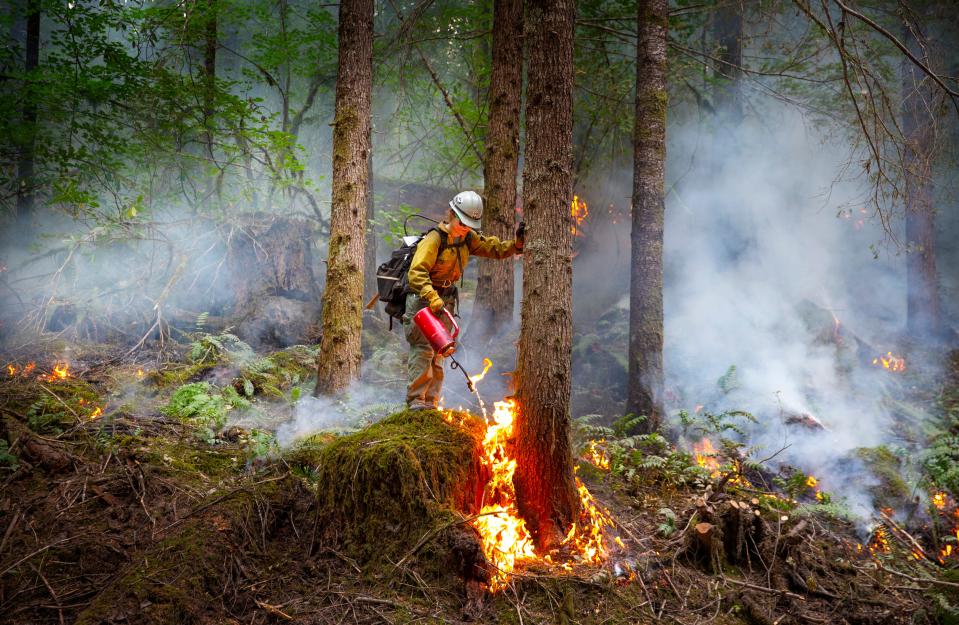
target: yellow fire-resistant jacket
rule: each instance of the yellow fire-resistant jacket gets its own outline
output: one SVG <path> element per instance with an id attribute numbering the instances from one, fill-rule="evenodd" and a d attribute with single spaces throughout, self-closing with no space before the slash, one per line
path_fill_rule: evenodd
<path id="1" fill-rule="evenodd" d="M 501 241 L 496 237 L 480 235 L 472 231 L 468 232 L 465 245 L 458 245 L 464 239 L 448 236 L 446 248 L 438 254 L 441 243 L 440 234 L 432 229 L 418 244 L 408 272 L 408 281 L 411 291 L 428 302 L 439 296 L 436 290 L 451 286 L 459 280 L 466 267 L 470 255 L 498 259 L 503 259 L 522 252 L 521 248 L 517 248 L 515 241 Z M 439 225 L 446 232 L 446 223 Z"/>

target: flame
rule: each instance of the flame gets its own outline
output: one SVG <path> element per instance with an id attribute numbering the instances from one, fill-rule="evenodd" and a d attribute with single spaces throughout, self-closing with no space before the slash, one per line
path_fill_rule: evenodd
<path id="1" fill-rule="evenodd" d="M 875 530 L 873 535 L 868 545 L 868 549 L 872 554 L 881 553 L 887 553 L 890 551 L 890 547 L 886 529 L 882 526 L 878 526 Z"/>
<path id="2" fill-rule="evenodd" d="M 933 494 L 931 502 L 932 502 L 933 506 L 939 510 L 944 510 L 947 502 L 946 498 L 946 494 L 943 492 L 938 492 Z"/>
<path id="3" fill-rule="evenodd" d="M 604 470 L 609 470 L 610 466 L 610 461 L 605 446 L 606 442 L 604 438 L 599 440 L 590 440 L 587 444 L 582 456 L 584 460 L 589 462 L 598 468 Z"/>
<path id="4" fill-rule="evenodd" d="M 588 206 L 585 200 L 580 200 L 579 195 L 574 195 L 571 205 L 571 212 L 572 222 L 571 231 L 574 236 L 582 236 L 580 227 L 589 215 L 589 211 Z"/>
<path id="5" fill-rule="evenodd" d="M 19 370 L 17 366 L 11 363 L 6 365 L 7 370 L 10 377 L 14 377 L 17 373 Z"/>
<path id="6" fill-rule="evenodd" d="M 693 445 L 693 449 L 697 465 L 711 472 L 709 477 L 718 477 L 720 473 L 719 469 L 720 465 L 716 458 L 717 452 L 709 439 L 704 437 L 700 442 Z"/>
<path id="7" fill-rule="evenodd" d="M 138 368 L 136 372 L 136 376 L 138 379 L 142 379 L 145 375 L 145 373 L 143 369 L 142 368 Z"/>
<path id="8" fill-rule="evenodd" d="M 809 474 L 806 481 L 806 485 L 810 488 L 816 488 L 818 484 L 818 483 L 817 479 L 813 476 Z"/>
<path id="9" fill-rule="evenodd" d="M 525 525 L 525 521 L 518 516 L 513 480 L 516 464 L 507 451 L 507 444 L 513 433 L 513 422 L 517 407 L 515 400 L 509 399 L 494 403 L 493 422 L 488 426 L 483 440 L 484 462 L 490 470 L 492 477 L 484 492 L 484 501 L 488 502 L 473 523 L 480 535 L 484 554 L 494 568 L 490 581 L 490 591 L 495 592 L 503 589 L 518 561 L 531 560 L 536 557 L 533 540 Z"/>
<path id="10" fill-rule="evenodd" d="M 23 375 L 27 375 L 35 369 L 36 365 L 34 362 L 30 362 L 23 368 L 22 373 Z"/>
<path id="11" fill-rule="evenodd" d="M 540 557 L 536 554 L 533 539 L 517 509 L 513 478 L 516 468 L 516 461 L 510 454 L 509 444 L 513 436 L 513 425 L 518 409 L 516 401 L 510 398 L 495 403 L 491 422 L 487 426 L 483 441 L 483 461 L 492 476 L 485 488 L 483 499 L 486 503 L 471 524 L 479 533 L 484 554 L 493 568 L 489 586 L 490 592 L 497 592 L 505 588 L 513 571 L 524 562 L 540 561 L 552 565 L 552 557 L 548 554 Z M 605 539 L 614 525 L 611 516 L 598 505 L 578 476 L 575 481 L 581 507 L 579 519 L 572 525 L 562 544 L 574 553 L 578 561 L 585 563 L 598 563 L 608 554 Z M 463 424 L 463 417 L 458 418 L 450 411 L 444 411 L 444 418 L 451 423 Z M 560 568 L 572 570 L 570 563 L 560 563 Z"/>
<path id="12" fill-rule="evenodd" d="M 483 361 L 484 368 L 481 373 L 470 376 L 470 380 L 474 383 L 478 382 L 484 379 L 485 376 L 491 367 L 493 363 L 489 358 L 484 358 L 484 363 Z"/>
<path id="13" fill-rule="evenodd" d="M 885 369 L 894 372 L 904 372 L 906 369 L 906 363 L 904 357 L 895 356 L 890 350 L 885 356 L 881 356 L 873 359 L 872 363 Z"/>
<path id="14" fill-rule="evenodd" d="M 97 406 L 94 411 L 90 414 L 90 419 L 92 420 L 102 416 L 103 412 L 102 407 Z"/>
<path id="15" fill-rule="evenodd" d="M 51 382 L 57 382 L 55 381 L 65 380 L 71 376 L 68 363 L 63 363 L 57 362 L 54 367 L 51 373 L 46 375 L 41 375 L 40 379 Z"/>

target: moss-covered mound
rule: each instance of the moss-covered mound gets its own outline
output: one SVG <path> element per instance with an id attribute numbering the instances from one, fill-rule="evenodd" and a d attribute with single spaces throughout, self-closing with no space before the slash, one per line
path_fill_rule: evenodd
<path id="1" fill-rule="evenodd" d="M 449 424 L 438 411 L 404 411 L 392 415 L 362 431 L 338 439 L 325 447 L 316 449 L 309 461 L 315 471 L 318 505 L 324 516 L 323 540 L 346 550 L 362 561 L 401 557 L 427 532 L 450 520 L 451 508 L 467 513 L 477 511 L 487 477 L 480 461 L 482 424 L 470 415 L 462 415 L 465 426 Z"/>

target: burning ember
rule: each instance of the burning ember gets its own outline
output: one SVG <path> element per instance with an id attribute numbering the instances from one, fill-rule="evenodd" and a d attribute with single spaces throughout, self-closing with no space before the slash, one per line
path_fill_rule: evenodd
<path id="1" fill-rule="evenodd" d="M 808 488 L 814 491 L 815 496 L 818 502 L 822 502 L 826 501 L 826 496 L 821 492 L 817 478 L 811 475 L 808 475 L 805 483 Z"/>
<path id="2" fill-rule="evenodd" d="M 887 531 L 885 527 L 880 525 L 875 530 L 868 544 L 869 551 L 874 555 L 877 553 L 890 553 L 890 546 Z"/>
<path id="3" fill-rule="evenodd" d="M 39 379 L 50 382 L 55 382 L 68 379 L 71 375 L 69 369 L 69 364 L 57 362 L 50 374 L 44 374 L 39 376 Z M 26 373 L 26 368 L 23 372 Z"/>
<path id="4" fill-rule="evenodd" d="M 505 588 L 512 572 L 523 562 L 543 561 L 552 564 L 551 554 L 540 557 L 536 554 L 532 537 L 517 509 L 513 478 L 517 461 L 509 453 L 509 443 L 513 435 L 513 424 L 517 411 L 516 400 L 508 399 L 494 403 L 492 422 L 488 424 L 483 441 L 483 461 L 489 469 L 492 477 L 485 488 L 483 500 L 485 504 L 472 523 L 480 536 L 484 554 L 493 567 L 490 583 L 490 592 L 496 592 Z M 561 545 L 570 550 L 582 563 L 598 563 L 608 554 L 605 538 L 614 524 L 610 515 L 598 505 L 581 481 L 576 477 L 576 485 L 581 505 L 580 518 L 571 528 Z M 451 411 L 446 411 L 447 422 L 457 423 Z"/>
<path id="5" fill-rule="evenodd" d="M 939 510 L 944 510 L 946 506 L 947 502 L 946 495 L 944 492 L 937 492 L 932 495 L 931 502 L 934 507 Z"/>
<path id="6" fill-rule="evenodd" d="M 581 224 L 585 221 L 589 214 L 588 206 L 585 200 L 581 200 L 578 195 L 574 195 L 571 205 L 571 212 L 572 222 L 571 231 L 574 236 L 582 236 L 580 228 Z"/>
<path id="7" fill-rule="evenodd" d="M 872 363 L 887 370 L 895 372 L 904 372 L 906 368 L 905 358 L 896 356 L 890 351 L 885 356 L 881 356 L 873 359 Z"/>
<path id="8" fill-rule="evenodd" d="M 17 375 L 21 375 L 25 376 L 30 374 L 34 370 L 36 366 L 34 362 L 30 362 L 26 366 L 21 367 L 15 363 L 9 363 L 5 366 L 9 377 L 16 377 Z"/>
<path id="9" fill-rule="evenodd" d="M 138 368 L 136 372 L 136 375 L 137 379 L 143 379 L 145 375 L 145 373 L 143 369 L 142 368 Z"/>
<path id="10" fill-rule="evenodd" d="M 598 468 L 604 470 L 609 470 L 610 466 L 610 461 L 605 446 L 606 442 L 605 439 L 600 439 L 599 441 L 591 440 L 587 443 L 583 453 L 582 458 Z"/>

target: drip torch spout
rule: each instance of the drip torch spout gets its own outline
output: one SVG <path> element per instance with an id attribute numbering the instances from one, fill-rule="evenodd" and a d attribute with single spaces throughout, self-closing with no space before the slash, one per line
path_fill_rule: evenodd
<path id="1" fill-rule="evenodd" d="M 450 356 L 451 365 L 451 369 L 458 369 L 462 372 L 466 379 L 466 383 L 468 388 L 471 393 L 476 393 L 475 385 L 470 376 L 466 371 L 464 367 L 454 358 Z"/>
<path id="2" fill-rule="evenodd" d="M 458 369 L 462 371 L 466 379 L 466 383 L 470 393 L 475 395 L 479 404 L 484 419 L 488 420 L 487 412 L 482 398 L 476 388 L 472 377 L 468 374 L 463 366 L 451 356 L 449 356 L 451 369 Z"/>

